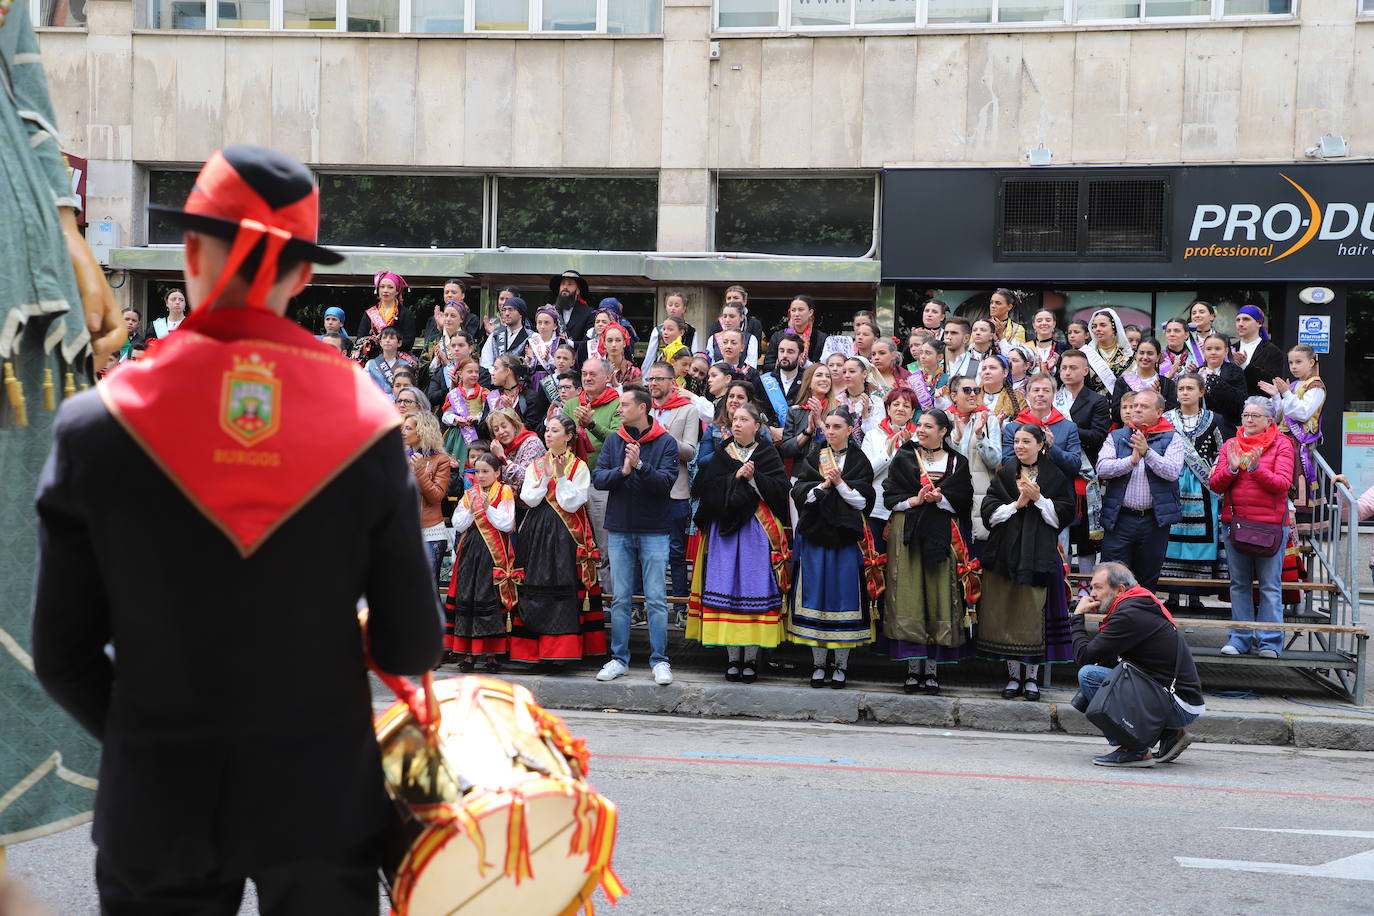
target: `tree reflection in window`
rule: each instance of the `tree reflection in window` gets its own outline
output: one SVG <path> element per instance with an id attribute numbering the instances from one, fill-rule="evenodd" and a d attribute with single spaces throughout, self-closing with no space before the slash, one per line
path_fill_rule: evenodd
<path id="1" fill-rule="evenodd" d="M 540 177 L 520 178 L 502 177 L 497 180 L 497 244 L 514 248 L 556 248 L 622 251 L 651 251 L 656 249 L 658 205 L 658 181 L 656 177 L 582 177 L 562 178 Z"/>
<path id="2" fill-rule="evenodd" d="M 719 178 L 715 250 L 810 256 L 855 257 L 864 255 L 872 245 L 874 202 L 874 179 L 870 176 L 830 178 Z"/>
<path id="3" fill-rule="evenodd" d="M 326 173 L 319 176 L 321 192 L 321 242 L 328 245 L 406 248 L 476 248 L 482 246 L 484 178 L 480 176 L 383 175 L 343 175 Z"/>

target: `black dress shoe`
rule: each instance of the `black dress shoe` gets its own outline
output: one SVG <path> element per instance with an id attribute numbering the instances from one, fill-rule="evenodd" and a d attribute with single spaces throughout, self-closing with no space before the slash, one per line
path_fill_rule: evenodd
<path id="1" fill-rule="evenodd" d="M 1032 679 L 1028 679 L 1023 686 L 1024 695 L 1026 700 L 1032 702 L 1040 701 L 1041 695 L 1040 690 L 1037 682 Z"/>
<path id="2" fill-rule="evenodd" d="M 941 686 L 938 680 L 933 678 L 928 678 L 922 687 L 922 693 L 929 695 L 938 695 L 941 690 Z"/>
<path id="3" fill-rule="evenodd" d="M 833 670 L 830 686 L 834 689 L 842 689 L 847 685 L 846 668 L 837 667 Z"/>
<path id="4" fill-rule="evenodd" d="M 820 688 L 825 685 L 827 677 L 826 668 L 817 666 L 814 670 L 809 683 L 812 688 Z"/>
<path id="5" fill-rule="evenodd" d="M 1024 684 L 1019 684 L 1015 687 L 1009 686 L 1003 689 L 1001 694 L 1004 699 L 1014 699 L 1021 695 Z"/>
<path id="6" fill-rule="evenodd" d="M 916 694 L 921 692 L 922 686 L 919 678 L 913 677 L 908 677 L 903 685 L 903 691 L 907 694 Z"/>
<path id="7" fill-rule="evenodd" d="M 746 661 L 743 665 L 740 675 L 740 680 L 745 683 L 752 683 L 756 681 L 757 677 L 756 662 L 750 662 Z"/>
<path id="8" fill-rule="evenodd" d="M 1075 693 L 1070 702 L 1070 705 L 1081 713 L 1086 714 L 1087 709 L 1089 708 L 1090 702 L 1080 690 Z"/>
<path id="9" fill-rule="evenodd" d="M 494 659 L 490 659 L 484 663 L 483 668 L 484 673 L 491 674 L 496 674 L 500 672 L 500 664 Z"/>
<path id="10" fill-rule="evenodd" d="M 741 680 L 741 673 L 739 665 L 733 662 L 727 668 L 725 674 L 726 680 L 730 682 L 737 682 Z"/>
<path id="11" fill-rule="evenodd" d="M 471 659 L 465 658 L 463 660 L 459 661 L 457 666 L 459 671 L 463 673 L 471 673 L 476 669 Z"/>

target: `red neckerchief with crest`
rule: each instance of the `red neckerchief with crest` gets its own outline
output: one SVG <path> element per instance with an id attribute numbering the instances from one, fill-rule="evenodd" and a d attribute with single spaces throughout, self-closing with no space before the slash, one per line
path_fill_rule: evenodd
<path id="1" fill-rule="evenodd" d="M 336 476 L 401 421 L 396 409 L 359 367 L 288 319 L 257 308 L 219 307 L 192 313 L 178 330 L 140 360 L 127 364 L 96 387 L 107 407 L 131 437 L 197 509 L 247 557 Z"/>

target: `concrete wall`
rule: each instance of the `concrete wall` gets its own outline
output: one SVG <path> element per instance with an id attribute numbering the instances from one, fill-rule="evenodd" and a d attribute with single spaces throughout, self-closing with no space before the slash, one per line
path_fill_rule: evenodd
<path id="1" fill-rule="evenodd" d="M 1292 22 L 1169 28 L 1038 28 L 1014 32 L 750 37 L 712 36 L 709 0 L 665 0 L 663 38 L 356 37 L 254 33 L 179 33 L 134 30 L 133 6 L 126 0 L 89 0 L 89 31 L 45 30 L 42 41 L 66 149 L 91 159 L 91 208 L 122 223 L 126 242 L 142 243 L 142 165 L 197 163 L 223 143 L 254 142 L 279 147 L 312 164 L 363 168 L 634 169 L 660 173 L 659 247 L 663 250 L 706 250 L 712 238 L 711 170 L 879 168 L 892 162 L 1018 164 L 1029 147 L 1045 144 L 1058 164 L 1294 160 L 1324 132 L 1345 134 L 1355 157 L 1374 153 L 1374 22 L 1356 22 L 1356 0 L 1303 0 L 1301 18 Z M 721 40 L 722 60 L 708 60 L 710 38 Z"/>

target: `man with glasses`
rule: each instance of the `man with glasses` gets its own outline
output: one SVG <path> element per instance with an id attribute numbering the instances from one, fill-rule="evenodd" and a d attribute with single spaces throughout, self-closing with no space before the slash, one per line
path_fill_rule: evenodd
<path id="1" fill-rule="evenodd" d="M 1101 557 L 1103 563 L 1121 562 L 1136 574 L 1142 587 L 1152 591 L 1156 588 L 1171 526 L 1182 519 L 1178 479 L 1184 463 L 1184 443 L 1167 419 L 1163 419 L 1164 396 L 1150 388 L 1136 393 L 1129 419 L 1123 406 L 1123 417 L 1130 425 L 1109 434 L 1102 447 L 1096 468 L 1099 478 L 1105 482 L 1101 519 L 1104 536 Z"/>
<path id="2" fill-rule="evenodd" d="M 686 537 L 690 510 L 689 506 L 690 486 L 688 465 L 696 453 L 701 431 L 701 422 L 694 404 L 677 386 L 671 366 L 663 361 L 651 365 L 646 380 L 648 390 L 653 402 L 650 411 L 651 416 L 663 426 L 677 443 L 679 463 L 677 480 L 670 491 L 669 514 L 672 526 L 669 543 L 669 566 L 673 597 L 685 597 L 688 593 L 689 585 L 686 558 Z M 675 625 L 685 625 L 685 607 L 679 605 Z"/>

